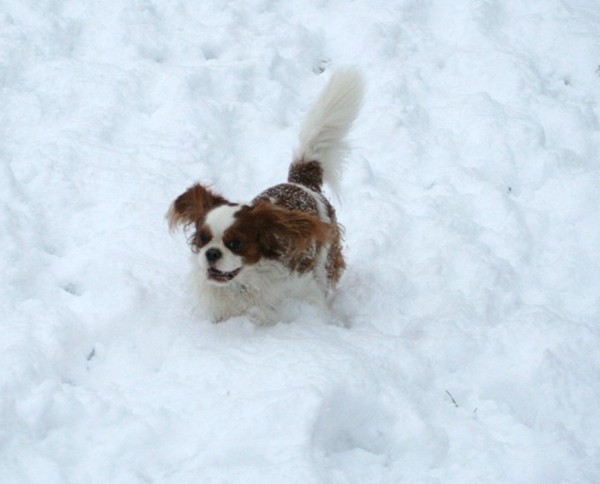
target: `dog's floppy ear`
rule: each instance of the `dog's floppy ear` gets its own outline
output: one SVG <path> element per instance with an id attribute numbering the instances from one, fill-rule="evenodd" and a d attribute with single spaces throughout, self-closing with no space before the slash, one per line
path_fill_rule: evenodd
<path id="1" fill-rule="evenodd" d="M 268 257 L 276 257 L 284 251 L 288 252 L 293 257 L 298 256 L 309 247 L 313 242 L 322 243 L 329 241 L 332 236 L 332 226 L 314 215 L 298 211 L 284 209 L 267 202 L 262 201 L 251 207 L 248 215 L 253 225 L 257 231 L 258 241 L 264 255 Z"/>
<path id="2" fill-rule="evenodd" d="M 229 203 L 225 198 L 213 192 L 200 184 L 195 184 L 186 191 L 177 197 L 170 207 L 166 216 L 171 232 L 179 225 L 187 226 L 200 220 L 213 208 L 225 204 Z"/>

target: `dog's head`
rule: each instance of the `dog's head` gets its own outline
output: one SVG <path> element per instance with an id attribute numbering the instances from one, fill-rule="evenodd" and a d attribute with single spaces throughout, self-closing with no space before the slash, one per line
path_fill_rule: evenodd
<path id="1" fill-rule="evenodd" d="M 226 285 L 236 278 L 243 271 L 263 259 L 275 260 L 285 258 L 292 259 L 300 256 L 315 243 L 324 243 L 331 238 L 331 226 L 314 215 L 298 211 L 288 210 L 263 201 L 250 205 L 234 204 L 200 184 L 195 184 L 177 198 L 170 207 L 167 217 L 171 229 L 182 226 L 194 229 L 190 238 L 191 248 L 197 255 L 201 269 L 210 283 L 217 285 Z"/>

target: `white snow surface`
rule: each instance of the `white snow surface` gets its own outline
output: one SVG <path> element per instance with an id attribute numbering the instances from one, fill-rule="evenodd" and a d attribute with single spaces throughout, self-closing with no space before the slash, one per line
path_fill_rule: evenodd
<path id="1" fill-rule="evenodd" d="M 600 476 L 600 4 L 595 0 L 270 1 L 100 0 L 4 0 L 0 7 L 0 483 L 361 483 L 598 483 Z M 184 234 L 170 236 L 164 216 L 171 201 L 196 180 L 207 184 L 233 201 L 245 202 L 267 187 L 285 180 L 303 117 L 334 70 L 351 66 L 362 70 L 369 90 L 351 136 L 352 144 L 338 198 L 332 198 L 344 227 L 348 267 L 329 314 L 301 303 L 290 308 L 286 321 L 260 328 L 243 316 L 215 326 L 194 313 L 188 249 Z"/>

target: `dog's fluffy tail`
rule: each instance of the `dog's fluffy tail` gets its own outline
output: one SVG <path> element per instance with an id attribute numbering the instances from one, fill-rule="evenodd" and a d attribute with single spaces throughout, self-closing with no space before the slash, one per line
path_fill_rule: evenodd
<path id="1" fill-rule="evenodd" d="M 321 190 L 323 182 L 328 183 L 335 191 L 340 179 L 344 158 L 349 148 L 346 137 L 360 109 L 364 93 L 364 83 L 361 75 L 356 69 L 347 69 L 334 73 L 319 99 L 309 112 L 301 129 L 299 137 L 300 145 L 295 154 L 289 170 L 288 181 L 301 184 L 317 191 Z"/>

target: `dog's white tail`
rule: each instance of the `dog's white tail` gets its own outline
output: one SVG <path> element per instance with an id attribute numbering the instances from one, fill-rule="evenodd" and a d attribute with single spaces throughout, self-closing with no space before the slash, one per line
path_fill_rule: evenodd
<path id="1" fill-rule="evenodd" d="M 316 190 L 320 190 L 323 182 L 328 183 L 335 191 L 340 178 L 344 158 L 349 148 L 346 137 L 360 109 L 364 93 L 364 83 L 361 75 L 357 70 L 349 69 L 334 73 L 319 99 L 309 112 L 301 129 L 299 137 L 300 145 L 294 156 L 289 172 L 288 181 L 302 184 Z"/>

